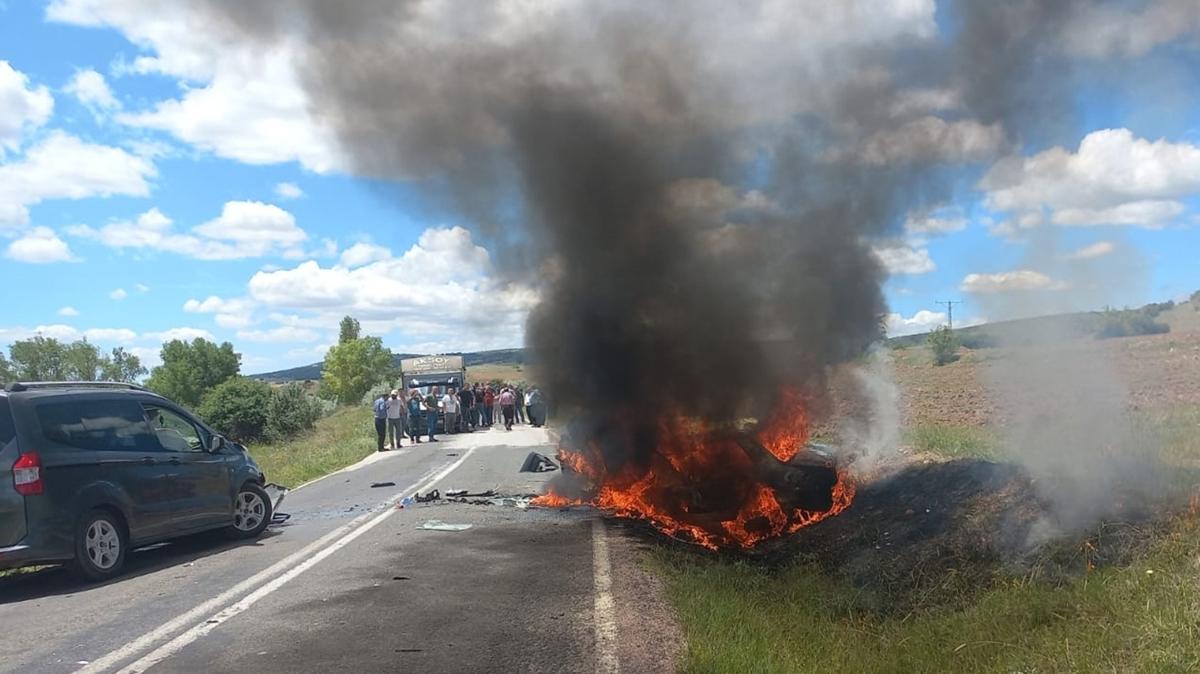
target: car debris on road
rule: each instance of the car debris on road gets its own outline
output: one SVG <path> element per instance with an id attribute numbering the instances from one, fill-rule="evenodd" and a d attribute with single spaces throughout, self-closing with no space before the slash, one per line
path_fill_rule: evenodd
<path id="1" fill-rule="evenodd" d="M 454 532 L 464 531 L 473 527 L 473 524 L 463 523 L 446 523 L 439 520 L 430 520 L 423 523 L 419 528 L 427 530 Z"/>

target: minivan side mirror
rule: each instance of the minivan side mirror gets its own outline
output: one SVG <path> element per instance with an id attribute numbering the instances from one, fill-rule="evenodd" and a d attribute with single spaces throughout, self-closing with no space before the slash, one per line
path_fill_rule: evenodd
<path id="1" fill-rule="evenodd" d="M 210 437 L 208 443 L 208 451 L 214 453 L 220 451 L 225 446 L 226 442 L 225 437 L 215 434 Z"/>

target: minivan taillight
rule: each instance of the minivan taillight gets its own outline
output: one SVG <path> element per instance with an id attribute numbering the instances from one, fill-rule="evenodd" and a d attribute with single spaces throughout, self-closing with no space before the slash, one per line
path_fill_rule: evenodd
<path id="1" fill-rule="evenodd" d="M 14 486 L 17 493 L 26 496 L 43 494 L 44 486 L 41 473 L 42 465 L 39 457 L 36 452 L 28 452 L 20 456 L 13 466 L 13 472 Z"/>

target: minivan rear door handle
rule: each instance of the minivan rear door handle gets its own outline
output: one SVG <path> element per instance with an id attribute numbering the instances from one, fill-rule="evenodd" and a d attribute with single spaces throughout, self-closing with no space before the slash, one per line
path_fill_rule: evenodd
<path id="1" fill-rule="evenodd" d="M 149 457 L 143 457 L 140 462 L 144 465 L 150 466 L 157 465 L 156 459 Z"/>

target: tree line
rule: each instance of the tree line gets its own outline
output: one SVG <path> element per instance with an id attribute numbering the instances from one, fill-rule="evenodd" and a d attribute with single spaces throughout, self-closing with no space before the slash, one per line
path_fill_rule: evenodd
<path id="1" fill-rule="evenodd" d="M 161 346 L 161 364 L 148 371 L 137 356 L 118 346 L 106 354 L 85 339 L 68 342 L 41 336 L 11 343 L 7 357 L 0 351 L 0 383 L 19 381 L 108 381 L 136 383 L 149 374 L 143 384 L 149 389 L 197 412 L 205 421 L 224 434 L 238 441 L 280 440 L 312 428 L 317 420 L 337 404 L 357 404 L 377 383 L 394 380 L 396 373 L 392 354 L 378 337 L 362 336 L 360 321 L 348 316 L 341 320 L 338 343 L 327 351 L 318 398 L 296 383 L 278 387 L 241 375 L 241 356 L 229 342 L 218 343 L 202 338 L 168 341 Z"/>

